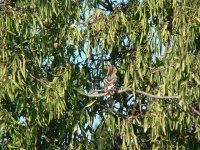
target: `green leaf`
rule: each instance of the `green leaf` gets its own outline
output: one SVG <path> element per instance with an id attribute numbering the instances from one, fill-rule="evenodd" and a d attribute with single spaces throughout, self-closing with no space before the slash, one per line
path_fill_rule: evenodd
<path id="1" fill-rule="evenodd" d="M 82 95 L 87 96 L 88 96 L 82 88 L 80 89 L 76 88 L 72 88 Z"/>
<path id="2" fill-rule="evenodd" d="M 83 107 L 86 108 L 91 106 L 97 101 L 95 100 L 93 101 L 92 101 L 85 105 L 87 106 Z"/>

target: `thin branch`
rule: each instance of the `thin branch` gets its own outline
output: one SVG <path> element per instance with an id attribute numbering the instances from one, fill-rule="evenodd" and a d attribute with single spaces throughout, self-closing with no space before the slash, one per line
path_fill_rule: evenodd
<path id="1" fill-rule="evenodd" d="M 33 80 L 39 81 L 42 85 L 46 85 L 48 82 L 44 79 L 40 78 L 42 79 L 40 79 L 36 77 L 31 74 L 29 75 L 31 76 Z"/>
<path id="2" fill-rule="evenodd" d="M 99 89 L 95 90 L 95 92 L 103 92 L 105 90 L 103 89 Z"/>
<path id="3" fill-rule="evenodd" d="M 102 97 L 108 95 L 108 92 L 104 93 L 99 93 L 101 94 L 97 93 L 91 94 L 87 94 L 87 96 L 91 98 L 95 98 Z"/>
<path id="4" fill-rule="evenodd" d="M 163 99 L 178 99 L 181 97 L 179 96 L 161 96 L 153 95 L 149 93 L 143 91 L 137 90 L 135 91 L 138 93 L 152 98 Z M 95 96 L 95 98 L 102 97 L 108 95 L 108 92 L 104 93 L 96 94 L 88 94 L 88 97 L 94 98 Z M 121 114 L 120 114 L 114 110 L 110 108 L 108 110 L 107 108 L 108 112 L 109 112 L 116 116 L 121 116 L 119 117 L 125 118 L 125 115 Z M 129 87 L 127 88 L 125 88 L 117 91 L 117 93 L 121 93 L 129 91 L 131 91 L 131 88 Z M 190 106 L 191 110 L 195 113 L 200 116 L 200 112 L 194 108 L 195 107 Z M 131 116 L 131 118 L 136 118 L 139 116 Z M 99 90 L 97 91 L 101 91 L 103 90 Z"/>
<path id="5" fill-rule="evenodd" d="M 181 97 L 179 96 L 161 96 L 153 95 L 149 93 L 138 90 L 136 90 L 136 92 L 150 97 L 152 98 L 163 99 L 178 99 Z"/>
<path id="6" fill-rule="evenodd" d="M 131 120 L 144 117 L 145 115 L 142 113 L 140 113 L 136 115 L 131 114 L 133 115 L 128 115 L 126 119 L 129 120 Z"/>
<path id="7" fill-rule="evenodd" d="M 200 116 L 200 112 L 195 109 L 195 108 L 191 106 L 192 107 L 190 107 L 193 112 Z"/>
<path id="8" fill-rule="evenodd" d="M 163 71 L 167 69 L 169 69 L 176 66 L 177 64 L 178 63 L 174 63 L 174 64 L 166 67 L 154 68 L 151 69 L 150 72 L 151 73 L 153 74 L 159 72 Z"/>
<path id="9" fill-rule="evenodd" d="M 100 107 L 106 110 L 113 115 L 117 117 L 126 118 L 127 116 L 114 110 L 114 109 L 107 107 L 103 105 L 97 105 Z"/>
<path id="10" fill-rule="evenodd" d="M 179 96 L 159 96 L 148 93 L 143 91 L 137 90 L 136 89 L 136 93 L 138 93 L 152 98 L 163 99 L 178 99 L 181 97 Z M 118 93 L 122 93 L 125 92 L 133 90 L 129 87 L 118 91 Z"/>
<path id="11" fill-rule="evenodd" d="M 113 115 L 118 117 L 125 118 L 126 118 L 126 115 L 120 113 L 111 108 L 106 109 L 109 110 L 107 111 L 113 114 Z"/>
<path id="12" fill-rule="evenodd" d="M 129 87 L 127 88 L 125 88 L 117 91 L 117 93 L 122 93 L 126 92 L 131 91 L 131 88 Z"/>
<path id="13" fill-rule="evenodd" d="M 136 89 L 136 93 L 138 93 L 152 98 L 163 99 L 178 99 L 181 97 L 179 96 L 159 96 L 148 93 L 143 91 L 137 90 Z M 99 97 L 102 97 L 107 95 L 108 93 L 107 91 L 106 93 L 102 93 L 98 94 L 99 93 L 95 94 L 88 94 L 88 97 L 92 97 L 90 98 L 97 97 L 95 98 Z M 127 88 L 125 88 L 117 91 L 117 93 L 123 93 L 128 91 L 132 91 L 133 90 L 129 87 Z"/>

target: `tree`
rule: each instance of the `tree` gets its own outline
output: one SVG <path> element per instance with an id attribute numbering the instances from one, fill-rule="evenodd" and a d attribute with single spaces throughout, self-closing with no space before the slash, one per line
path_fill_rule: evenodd
<path id="1" fill-rule="evenodd" d="M 200 132 L 199 120 L 200 112 L 200 1 L 178 0 L 133 0 L 125 1 L 97 0 L 93 1 L 73 0 L 43 0 L 39 1 L 31 0 L 5 0 L 0 3 L 0 81 L 0 143 L 3 148 L 38 149 L 176 149 L 195 149 L 199 148 Z M 117 85 L 113 94 L 104 90 L 104 79 L 107 73 L 104 69 L 106 65 L 115 66 L 117 70 Z M 109 97 L 114 99 L 113 104 L 108 104 Z"/>

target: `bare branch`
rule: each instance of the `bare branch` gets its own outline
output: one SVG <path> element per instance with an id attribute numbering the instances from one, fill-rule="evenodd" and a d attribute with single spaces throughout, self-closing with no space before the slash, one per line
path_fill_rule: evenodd
<path id="1" fill-rule="evenodd" d="M 126 92 L 131 91 L 131 88 L 129 87 L 127 88 L 125 88 L 117 91 L 117 93 L 122 93 Z"/>
<path id="2" fill-rule="evenodd" d="M 96 98 L 105 96 L 109 93 L 107 92 L 105 93 L 96 93 L 92 94 L 88 94 L 87 93 L 88 97 L 92 98 Z"/>
<path id="3" fill-rule="evenodd" d="M 136 89 L 136 93 L 138 93 L 152 98 L 163 99 L 178 99 L 181 97 L 179 96 L 161 96 L 153 95 L 149 93 L 143 91 L 137 90 Z M 118 91 L 118 93 L 122 93 L 125 92 L 133 90 L 129 87 Z"/>
<path id="4" fill-rule="evenodd" d="M 178 99 L 181 97 L 179 96 L 159 96 L 148 93 L 143 91 L 137 90 L 136 89 L 136 93 L 138 93 L 152 98 L 163 99 Z M 88 94 L 88 97 L 102 97 L 107 95 L 109 93 L 101 93 L 97 94 Z M 129 88 L 125 88 L 117 91 L 117 93 L 123 93 L 128 91 L 132 91 L 133 90 L 129 87 L 131 86 L 127 87 Z"/>
<path id="5" fill-rule="evenodd" d="M 149 93 L 144 92 L 139 90 L 136 90 L 136 92 L 150 97 L 152 98 L 163 99 L 178 99 L 181 97 L 179 96 L 161 96 L 153 95 Z"/>
<path id="6" fill-rule="evenodd" d="M 195 108 L 191 106 L 192 107 L 190 107 L 193 112 L 200 116 L 200 112 L 195 109 Z"/>

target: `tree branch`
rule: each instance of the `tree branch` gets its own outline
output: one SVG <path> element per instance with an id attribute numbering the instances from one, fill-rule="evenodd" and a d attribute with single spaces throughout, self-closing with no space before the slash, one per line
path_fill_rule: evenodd
<path id="1" fill-rule="evenodd" d="M 152 98 L 163 99 L 178 99 L 181 97 L 179 96 L 159 96 L 148 93 L 143 91 L 137 90 L 136 89 L 136 93 L 138 93 Z M 92 97 L 90 98 L 97 97 L 95 98 L 99 97 L 102 97 L 107 95 L 108 93 L 109 92 L 105 93 L 99 93 L 95 94 L 97 93 L 93 94 L 88 94 L 88 97 Z M 123 93 L 128 91 L 132 91 L 133 90 L 129 87 L 127 88 L 125 88 L 117 91 L 117 93 Z"/>
<path id="2" fill-rule="evenodd" d="M 153 95 L 149 93 L 138 90 L 136 90 L 136 92 L 147 96 L 152 98 L 163 99 L 178 99 L 181 97 L 179 96 L 161 96 Z"/>
<path id="3" fill-rule="evenodd" d="M 200 112 L 195 109 L 194 107 L 190 106 L 191 110 L 195 113 L 200 116 Z"/>
<path id="4" fill-rule="evenodd" d="M 109 93 L 107 92 L 105 93 L 99 93 L 91 94 L 87 94 L 88 97 L 92 98 L 96 98 L 105 96 Z"/>
<path id="5" fill-rule="evenodd" d="M 113 115 L 117 117 L 126 118 L 127 116 L 123 114 L 118 112 L 111 108 L 109 108 L 103 105 L 97 105 L 100 107 L 106 110 Z"/>
<path id="6" fill-rule="evenodd" d="M 117 116 L 118 118 L 118 116 L 122 118 L 126 118 L 126 115 L 123 114 L 118 112 L 111 108 L 108 108 L 107 111 L 115 116 Z"/>

